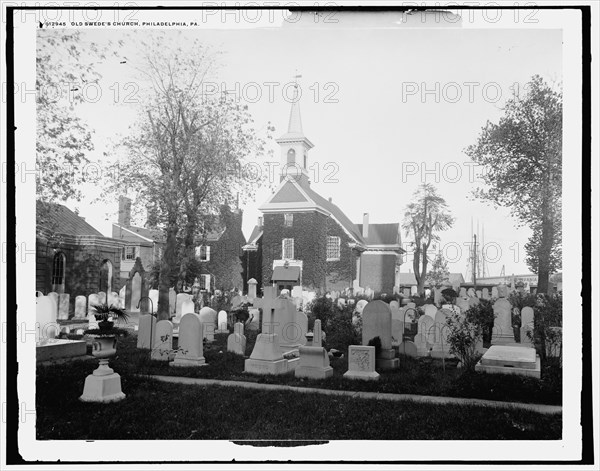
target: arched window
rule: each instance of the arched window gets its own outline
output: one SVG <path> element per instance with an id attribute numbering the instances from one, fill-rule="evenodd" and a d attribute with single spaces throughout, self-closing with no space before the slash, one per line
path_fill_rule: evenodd
<path id="1" fill-rule="evenodd" d="M 287 164 L 294 164 L 295 162 L 295 150 L 293 149 L 289 149 L 287 155 Z"/>
<path id="2" fill-rule="evenodd" d="M 53 259 L 52 276 L 51 282 L 52 286 L 52 291 L 59 293 L 64 293 L 65 285 L 66 256 L 61 251 L 55 254 Z"/>

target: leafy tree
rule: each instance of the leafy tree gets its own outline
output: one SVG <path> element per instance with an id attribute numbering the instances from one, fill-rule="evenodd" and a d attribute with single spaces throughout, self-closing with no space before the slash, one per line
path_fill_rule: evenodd
<path id="1" fill-rule="evenodd" d="M 77 106 L 85 101 L 86 90 L 101 78 L 97 68 L 98 63 L 116 54 L 117 45 L 109 41 L 103 45 L 82 39 L 81 32 L 55 29 L 43 29 L 38 31 L 36 47 L 36 110 L 37 114 L 36 145 L 36 166 L 38 170 L 36 177 L 38 199 L 49 202 L 65 201 L 72 198 L 80 201 L 82 194 L 78 185 L 84 182 L 86 174 L 84 166 L 89 162 L 88 156 L 94 149 L 92 141 L 92 131 L 87 125 L 74 111 Z"/>
<path id="2" fill-rule="evenodd" d="M 451 215 L 444 199 L 438 195 L 434 186 L 430 184 L 422 184 L 413 195 L 412 201 L 406 207 L 402 226 L 407 235 L 412 237 L 414 241 L 413 264 L 413 269 L 417 283 L 418 294 L 423 297 L 428 264 L 427 252 L 432 242 L 441 240 L 437 232 L 446 230 L 452 226 L 454 219 Z"/>
<path id="3" fill-rule="evenodd" d="M 184 50 L 179 42 L 165 34 L 157 34 L 142 44 L 137 67 L 146 83 L 147 96 L 142 96 L 138 120 L 122 144 L 128 156 L 119 165 L 119 180 L 106 190 L 109 195 L 124 188 L 135 194 L 137 203 L 152 208 L 152 218 L 157 227 L 164 230 L 166 239 L 159 274 L 159 293 L 158 314 L 161 319 L 168 318 L 168 290 L 174 283 L 174 267 L 178 267 L 177 279 L 184 280 L 188 278 L 188 266 L 193 259 L 195 246 L 202 236 L 203 222 L 207 215 L 216 213 L 221 205 L 233 201 L 239 194 L 243 199 L 252 195 L 254 186 L 249 173 L 238 171 L 247 158 L 262 153 L 262 141 L 256 137 L 247 108 L 226 95 L 215 97 L 202 94 L 204 78 L 211 76 L 214 66 L 214 54 L 198 41 L 189 42 Z"/>
<path id="4" fill-rule="evenodd" d="M 450 272 L 449 271 L 447 262 L 443 256 L 443 255 L 440 251 L 434 259 L 430 270 L 427 274 L 426 282 L 431 286 L 437 288 L 441 288 L 449 279 Z"/>
<path id="5" fill-rule="evenodd" d="M 527 225 L 534 231 L 526 246 L 528 267 L 538 275 L 538 293 L 548 292 L 550 274 L 561 268 L 562 121 L 562 92 L 553 90 L 538 74 L 529 82 L 525 96 L 516 96 L 507 102 L 504 115 L 497 124 L 489 122 L 483 128 L 476 144 L 470 146 L 464 151 L 472 160 L 485 168 L 482 177 L 487 189 L 477 188 L 475 195 L 498 206 L 509 207 L 519 226 Z"/>

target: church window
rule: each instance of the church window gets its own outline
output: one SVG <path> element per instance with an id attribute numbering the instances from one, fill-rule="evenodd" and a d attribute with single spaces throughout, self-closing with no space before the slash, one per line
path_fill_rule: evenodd
<path id="1" fill-rule="evenodd" d="M 282 242 L 282 258 L 285 259 L 294 259 L 294 239 L 292 238 L 285 238 Z"/>
<path id="2" fill-rule="evenodd" d="M 340 237 L 334 236 L 328 236 L 327 241 L 327 261 L 340 261 Z"/>
<path id="3" fill-rule="evenodd" d="M 294 164 L 295 162 L 295 150 L 293 149 L 289 149 L 287 155 L 287 164 Z"/>
<path id="4" fill-rule="evenodd" d="M 125 260 L 135 260 L 136 256 L 136 247 L 134 246 L 128 246 L 123 248 L 122 259 Z"/>
<path id="5" fill-rule="evenodd" d="M 63 292 L 60 287 L 64 288 L 66 258 L 63 252 L 59 252 L 54 255 L 53 264 L 52 274 L 52 278 L 51 282 L 53 287 L 53 291 L 59 292 Z"/>
<path id="6" fill-rule="evenodd" d="M 198 261 L 210 261 L 210 246 L 203 245 L 201 246 L 197 246 L 195 249 L 195 255 Z"/>
<path id="7" fill-rule="evenodd" d="M 285 227 L 292 227 L 293 223 L 293 213 L 285 213 L 284 215 Z"/>

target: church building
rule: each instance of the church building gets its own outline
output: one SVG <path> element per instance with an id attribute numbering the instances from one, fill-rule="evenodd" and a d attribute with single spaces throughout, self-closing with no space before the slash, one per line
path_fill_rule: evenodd
<path id="1" fill-rule="evenodd" d="M 269 199 L 258 208 L 263 213 L 244 248 L 248 267 L 246 280 L 254 277 L 261 286 L 276 286 L 281 289 L 301 284 L 306 289 L 327 291 L 355 287 L 370 288 L 378 292 L 392 293 L 402 254 L 400 228 L 398 223 L 370 224 L 368 212 L 364 214 L 362 223 L 354 224 L 331 199 L 324 198 L 311 188 L 309 176 L 309 151 L 315 146 L 303 133 L 299 102 L 292 103 L 287 133 L 275 140 L 280 145 L 282 172 L 279 185 Z"/>

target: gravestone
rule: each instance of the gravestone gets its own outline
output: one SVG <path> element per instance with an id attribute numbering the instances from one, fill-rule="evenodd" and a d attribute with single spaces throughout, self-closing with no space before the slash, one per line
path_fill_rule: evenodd
<path id="1" fill-rule="evenodd" d="M 227 316 L 227 312 L 223 310 L 220 310 L 218 314 L 217 328 L 217 333 L 229 333 L 228 326 Z"/>
<path id="2" fill-rule="evenodd" d="M 192 297 L 190 294 L 184 293 L 180 293 L 176 295 L 176 315 L 177 321 L 181 321 L 180 320 L 183 314 L 182 310 L 183 306 L 183 303 L 187 301 L 192 301 Z"/>
<path id="3" fill-rule="evenodd" d="M 123 286 L 119 291 L 119 308 L 124 309 L 125 307 L 126 287 L 127 286 Z"/>
<path id="4" fill-rule="evenodd" d="M 483 288 L 481 291 L 481 296 L 480 296 L 482 299 L 489 300 L 491 296 L 490 295 L 488 288 Z"/>
<path id="5" fill-rule="evenodd" d="M 493 329 L 492 342 L 493 345 L 511 345 L 516 343 L 514 339 L 514 333 L 512 325 L 512 306 L 506 297 L 500 297 L 493 303 L 493 311 L 495 316 Z"/>
<path id="6" fill-rule="evenodd" d="M 372 339 L 379 337 L 381 345 L 379 356 L 376 360 L 377 368 L 386 369 L 391 369 L 399 367 L 399 361 L 395 356 L 395 352 L 392 346 L 392 336 L 391 313 L 389 305 L 382 301 L 370 301 L 363 311 L 363 317 L 362 344 L 366 347 Z"/>
<path id="7" fill-rule="evenodd" d="M 74 317 L 79 319 L 80 318 L 85 318 L 86 316 L 87 299 L 84 295 L 80 295 L 75 298 L 75 312 Z"/>
<path id="8" fill-rule="evenodd" d="M 269 334 L 260 333 L 257 338 L 255 345 L 250 358 L 245 360 L 245 366 L 244 371 L 248 373 L 261 374 L 269 374 L 276 375 L 288 373 L 288 360 L 284 358 L 280 350 L 278 335 L 273 333 Z"/>
<path id="9" fill-rule="evenodd" d="M 509 287 L 506 285 L 499 285 L 497 289 L 498 289 L 498 297 L 501 298 L 507 298 L 509 295 Z"/>
<path id="10" fill-rule="evenodd" d="M 88 296 L 88 318 L 91 313 L 93 316 L 94 311 L 93 306 L 101 304 L 100 299 L 98 295 L 93 293 Z"/>
<path id="11" fill-rule="evenodd" d="M 482 298 L 482 290 L 477 290 L 475 296 L 480 299 Z"/>
<path id="12" fill-rule="evenodd" d="M 539 379 L 541 376 L 541 366 L 540 359 L 536 352 L 535 348 L 516 345 L 492 345 L 483 356 L 475 367 L 475 371 L 483 371 L 489 373 L 512 374 L 527 376 L 531 376 Z"/>
<path id="13" fill-rule="evenodd" d="M 404 334 L 405 326 L 404 322 L 400 320 L 392 318 L 392 346 L 398 346 L 402 342 Z"/>
<path id="14" fill-rule="evenodd" d="M 468 297 L 458 297 L 456 301 L 456 305 L 460 310 L 463 314 L 468 310 L 470 306 Z"/>
<path id="15" fill-rule="evenodd" d="M 172 344 L 173 338 L 173 324 L 168 320 L 161 320 L 156 323 L 156 327 L 152 349 L 151 358 L 154 360 L 168 361 L 173 352 L 173 348 Z"/>
<path id="16" fill-rule="evenodd" d="M 324 379 L 333 375 L 333 369 L 330 365 L 329 361 L 329 357 L 326 350 L 322 346 L 322 338 L 321 321 L 317 319 L 315 322 L 313 332 L 313 341 L 311 346 L 300 346 L 299 351 L 300 359 L 299 364 L 295 370 L 295 377 L 317 379 Z"/>
<path id="17" fill-rule="evenodd" d="M 98 296 L 100 304 L 105 304 L 107 301 L 107 296 L 106 292 L 100 291 L 99 293 L 98 291 Z"/>
<path id="18" fill-rule="evenodd" d="M 43 345 L 55 338 L 59 331 L 59 327 L 57 323 L 57 306 L 54 299 L 49 296 L 41 296 L 36 298 L 36 344 Z"/>
<path id="19" fill-rule="evenodd" d="M 248 308 L 249 316 L 248 330 L 253 331 L 255 331 L 259 330 L 260 326 L 260 313 L 258 308 Z"/>
<path id="20" fill-rule="evenodd" d="M 257 296 L 257 285 L 258 283 L 256 279 L 252 278 L 248 281 L 248 297 L 250 302 L 252 302 Z"/>
<path id="21" fill-rule="evenodd" d="M 152 343 L 156 329 L 156 319 L 153 315 L 149 314 L 142 314 L 139 318 L 138 331 L 137 348 L 152 349 Z"/>
<path id="22" fill-rule="evenodd" d="M 436 336 L 435 318 L 428 315 L 424 315 L 419 318 L 418 323 L 418 330 L 416 335 L 414 341 L 418 356 L 430 356 L 432 347 L 435 342 Z"/>
<path id="23" fill-rule="evenodd" d="M 449 348 L 450 346 L 448 340 L 449 331 L 446 322 L 447 318 L 452 315 L 452 311 L 445 309 L 441 309 L 436 314 L 433 326 L 430 329 L 434 336 L 428 335 L 428 341 L 433 340 L 433 342 L 429 343 L 430 351 L 431 356 L 435 358 L 450 358 L 454 356 L 449 353 Z"/>
<path id="24" fill-rule="evenodd" d="M 56 292 L 51 292 L 46 296 L 55 304 L 56 308 L 57 317 L 58 319 L 59 300 L 59 294 Z"/>
<path id="25" fill-rule="evenodd" d="M 412 341 L 406 339 L 402 341 L 398 347 L 398 351 L 399 355 L 403 355 L 411 357 L 418 357 L 418 352 L 416 344 Z"/>
<path id="26" fill-rule="evenodd" d="M 363 311 L 368 302 L 367 300 L 361 299 L 356 303 L 355 312 L 362 316 Z"/>
<path id="27" fill-rule="evenodd" d="M 418 287 L 416 286 L 411 286 L 410 291 L 410 295 L 412 296 L 416 296 L 418 293 Z"/>
<path id="28" fill-rule="evenodd" d="M 149 292 L 148 296 L 151 300 L 150 311 L 151 309 L 152 313 L 156 313 L 157 311 L 159 296 L 159 290 L 155 289 L 150 289 Z"/>
<path id="29" fill-rule="evenodd" d="M 217 312 L 213 309 L 209 307 L 205 306 L 200 310 L 199 317 L 203 327 L 204 331 L 204 337 L 207 342 L 214 342 L 215 325 L 217 316 Z"/>
<path id="30" fill-rule="evenodd" d="M 181 313 L 182 311 L 182 316 L 189 313 L 195 313 L 195 305 L 193 300 L 189 299 L 185 300 L 182 304 Z"/>
<path id="31" fill-rule="evenodd" d="M 297 349 L 306 343 L 306 336 L 308 329 L 308 318 L 304 313 L 297 310 L 295 305 L 290 299 L 282 299 L 279 307 L 275 308 L 274 315 L 274 331 L 279 336 L 280 347 L 284 353 Z"/>
<path id="32" fill-rule="evenodd" d="M 434 305 L 430 304 L 426 304 L 424 307 L 424 315 L 431 317 L 434 320 L 438 310 L 438 308 Z"/>
<path id="33" fill-rule="evenodd" d="M 494 298 L 498 298 L 499 296 L 498 297 L 499 292 L 498 291 L 498 287 L 494 286 L 495 287 L 492 287 L 491 297 Z"/>
<path id="34" fill-rule="evenodd" d="M 70 301 L 70 295 L 65 293 L 60 293 L 58 297 L 58 319 L 65 320 L 69 319 Z"/>
<path id="35" fill-rule="evenodd" d="M 227 347 L 227 351 L 244 356 L 246 348 L 246 338 L 244 334 L 244 327 L 243 323 L 238 322 L 234 324 L 234 333 L 228 336 Z"/>
<path id="36" fill-rule="evenodd" d="M 340 298 L 337 299 L 337 305 L 340 310 L 343 310 L 346 306 L 346 299 L 340 297 Z"/>
<path id="37" fill-rule="evenodd" d="M 465 287 L 461 287 L 459 293 L 459 297 L 464 298 L 468 297 L 467 296 L 467 291 Z"/>
<path id="38" fill-rule="evenodd" d="M 534 311 L 532 307 L 522 307 L 521 314 L 521 321 L 520 336 L 520 340 L 522 344 L 527 344 L 531 345 L 533 340 L 534 320 Z M 530 331 L 531 340 L 527 334 Z"/>
<path id="39" fill-rule="evenodd" d="M 203 353 L 203 330 L 199 316 L 192 312 L 184 314 L 181 319 L 179 331 L 178 348 L 174 360 L 170 365 L 174 367 L 185 366 L 205 366 L 206 362 Z"/>
<path id="40" fill-rule="evenodd" d="M 378 380 L 380 375 L 375 370 L 376 363 L 374 346 L 362 346 L 350 345 L 348 353 L 348 371 L 342 376 L 349 379 L 374 380 Z"/>

